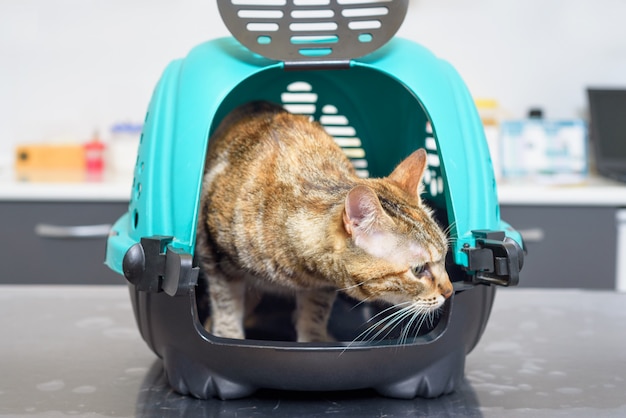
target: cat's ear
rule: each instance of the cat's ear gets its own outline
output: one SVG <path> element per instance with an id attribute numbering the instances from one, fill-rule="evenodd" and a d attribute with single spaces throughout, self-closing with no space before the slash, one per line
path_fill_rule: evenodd
<path id="1" fill-rule="evenodd" d="M 418 200 L 423 188 L 422 181 L 423 175 L 427 166 L 427 156 L 426 151 L 422 148 L 415 151 L 399 164 L 388 177 L 388 179 L 399 185 L 404 190 L 412 196 L 416 196 Z"/>
<path id="2" fill-rule="evenodd" d="M 378 229 L 378 227 L 388 216 L 384 211 L 377 196 L 373 190 L 368 187 L 363 185 L 359 185 L 350 190 L 345 201 L 345 208 L 343 214 L 343 221 L 346 232 L 353 237 L 357 237 L 369 234 L 371 232 Z"/>

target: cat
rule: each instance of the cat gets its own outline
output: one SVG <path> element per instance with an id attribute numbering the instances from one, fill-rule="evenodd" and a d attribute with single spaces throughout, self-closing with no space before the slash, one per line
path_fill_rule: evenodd
<path id="1" fill-rule="evenodd" d="M 267 102 L 252 102 L 238 108 L 225 117 L 209 141 L 200 202 L 196 253 L 202 270 L 208 281 L 211 315 L 205 326 L 214 336 L 239 339 L 246 338 L 243 323 L 245 312 L 244 300 L 247 287 L 276 288 L 296 294 L 295 326 L 298 342 L 334 341 L 327 331 L 327 324 L 337 292 L 341 291 L 360 301 L 383 301 L 419 313 L 437 311 L 454 291 L 444 266 L 448 243 L 446 235 L 432 217 L 432 211 L 421 201 L 422 178 L 426 165 L 426 152 L 420 148 L 400 163 L 388 177 L 380 179 L 360 179 L 348 158 L 322 126 L 307 116 L 291 114 L 278 105 Z"/>

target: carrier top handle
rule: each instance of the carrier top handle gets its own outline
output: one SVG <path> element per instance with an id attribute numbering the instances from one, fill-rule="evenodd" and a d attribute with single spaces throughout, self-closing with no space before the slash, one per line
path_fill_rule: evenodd
<path id="1" fill-rule="evenodd" d="M 252 51 L 272 60 L 282 61 L 286 69 L 347 68 L 351 59 L 361 57 L 381 47 L 390 40 L 402 24 L 408 8 L 408 0 L 221 0 L 217 0 L 220 14 L 228 29 L 238 41 Z"/>

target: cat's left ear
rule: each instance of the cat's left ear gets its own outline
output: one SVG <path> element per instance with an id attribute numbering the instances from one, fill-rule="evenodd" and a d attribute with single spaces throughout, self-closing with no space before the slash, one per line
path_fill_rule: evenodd
<path id="1" fill-rule="evenodd" d="M 359 185 L 350 190 L 346 198 L 343 216 L 344 227 L 347 233 L 356 238 L 362 237 L 379 231 L 381 227 L 388 219 L 375 192 L 367 186 Z"/>
<path id="2" fill-rule="evenodd" d="M 414 196 L 419 200 L 423 189 L 422 178 L 427 166 L 427 155 L 425 149 L 421 148 L 415 151 L 399 164 L 388 177 L 388 179 L 399 185 L 404 190 L 412 196 Z"/>

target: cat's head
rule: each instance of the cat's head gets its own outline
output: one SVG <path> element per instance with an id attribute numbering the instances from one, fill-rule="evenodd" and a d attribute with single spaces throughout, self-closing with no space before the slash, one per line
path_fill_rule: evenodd
<path id="1" fill-rule="evenodd" d="M 353 188 L 346 197 L 343 215 L 343 227 L 348 236 L 348 267 L 351 283 L 346 283 L 345 291 L 360 300 L 381 300 L 397 305 L 412 305 L 416 310 L 431 311 L 440 307 L 454 291 L 445 268 L 445 259 L 448 248 L 448 241 L 445 234 L 433 219 L 431 210 L 421 201 L 422 177 L 427 164 L 425 151 L 421 149 L 408 156 L 387 178 L 370 180 Z"/>

